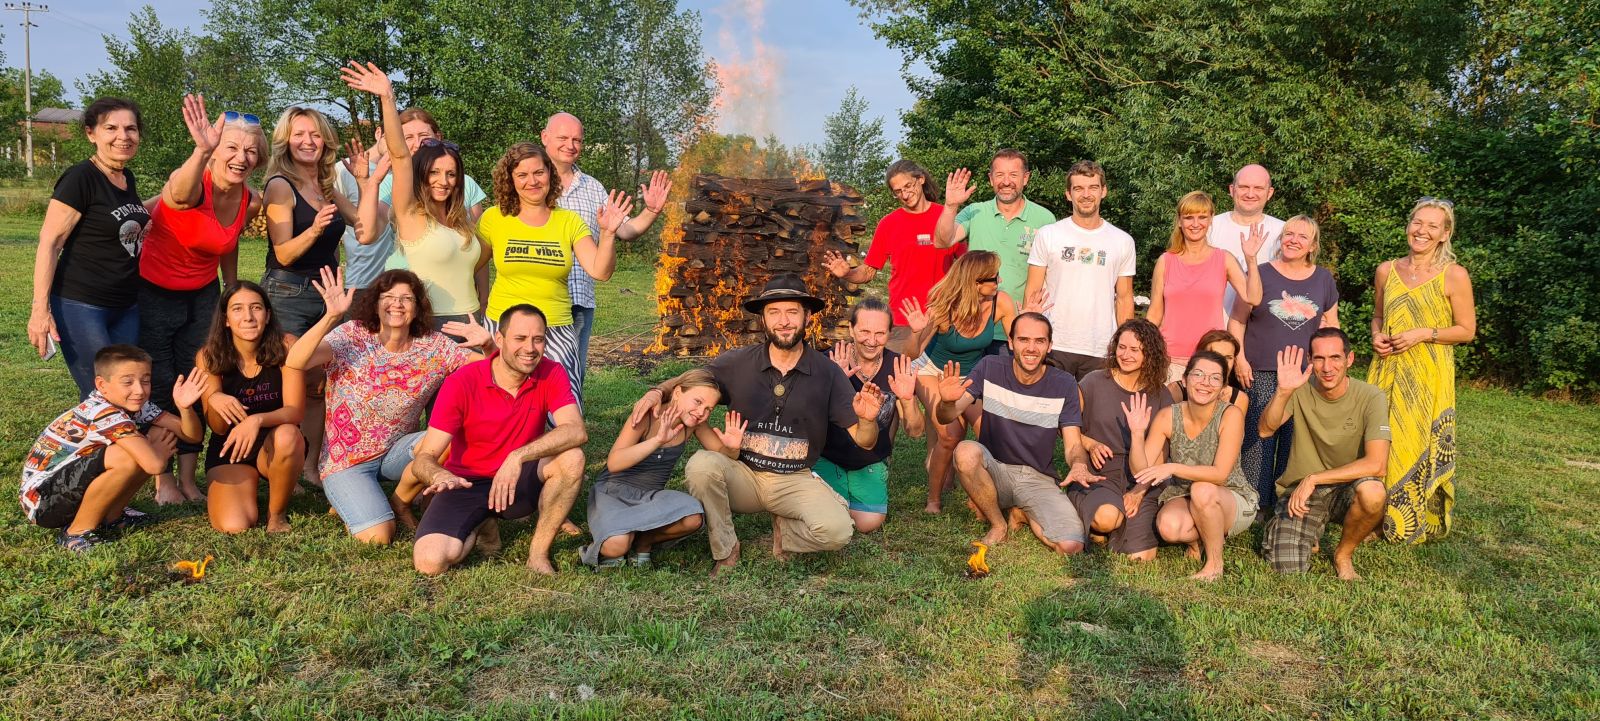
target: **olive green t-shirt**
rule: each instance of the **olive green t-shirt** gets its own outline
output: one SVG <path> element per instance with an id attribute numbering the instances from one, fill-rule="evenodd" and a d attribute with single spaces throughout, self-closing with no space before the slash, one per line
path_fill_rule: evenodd
<path id="1" fill-rule="evenodd" d="M 1350 378 L 1347 391 L 1337 400 L 1329 401 L 1316 391 L 1313 379 L 1292 393 L 1287 409 L 1294 421 L 1291 452 L 1285 471 L 1276 483 L 1281 493 L 1292 488 L 1307 475 L 1343 466 L 1353 462 L 1362 456 L 1365 442 L 1372 440 L 1391 440 L 1386 394 L 1375 386 Z"/>

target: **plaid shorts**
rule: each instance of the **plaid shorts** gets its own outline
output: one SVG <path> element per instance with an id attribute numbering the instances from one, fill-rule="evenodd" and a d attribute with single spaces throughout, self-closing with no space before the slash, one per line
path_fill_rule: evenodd
<path id="1" fill-rule="evenodd" d="M 1382 478 L 1368 476 L 1345 484 L 1321 486 L 1314 490 L 1308 504 L 1308 512 L 1300 518 L 1292 518 L 1287 511 L 1288 500 L 1293 493 L 1280 491 L 1274 517 L 1266 524 L 1263 545 L 1264 556 L 1276 573 L 1301 573 L 1309 570 L 1312 558 L 1312 548 L 1316 546 L 1329 522 L 1342 523 L 1353 503 L 1355 488 L 1363 483 L 1372 482 L 1382 484 Z"/>

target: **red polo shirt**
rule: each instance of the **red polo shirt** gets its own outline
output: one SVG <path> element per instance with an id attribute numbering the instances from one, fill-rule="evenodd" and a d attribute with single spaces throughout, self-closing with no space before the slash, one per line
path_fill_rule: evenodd
<path id="1" fill-rule="evenodd" d="M 449 472 L 468 479 L 492 478 L 510 453 L 540 437 L 545 429 L 547 415 L 575 402 L 565 368 L 549 358 L 542 359 L 514 396 L 496 385 L 492 372 L 493 356 L 464 366 L 448 377 L 439 390 L 428 427 L 450 433 L 452 441 L 449 454 L 443 465 Z"/>

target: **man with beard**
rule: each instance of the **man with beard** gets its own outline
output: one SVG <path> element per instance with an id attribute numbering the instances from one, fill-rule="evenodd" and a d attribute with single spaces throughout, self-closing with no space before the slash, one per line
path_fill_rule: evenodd
<path id="1" fill-rule="evenodd" d="M 1101 218 L 1099 209 L 1106 194 L 1105 171 L 1097 162 L 1084 160 L 1073 165 L 1069 171 L 1066 199 L 1072 203 L 1072 216 L 1039 229 L 1030 255 L 1025 298 L 1030 298 L 1042 287 L 1052 305 L 1049 314 L 1055 330 L 1048 363 L 1072 374 L 1080 383 L 1090 371 L 1109 367 L 1104 354 L 1116 327 L 1134 316 L 1133 284 L 1136 262 L 1135 243 L 1129 234 Z"/>
<path id="2" fill-rule="evenodd" d="M 881 390 L 869 381 L 857 392 L 838 365 L 802 342 L 807 321 L 826 306 L 823 300 L 811 295 L 799 277 L 788 273 L 771 278 L 759 295 L 744 302 L 744 310 L 760 316 L 767 343 L 726 351 L 708 366 L 721 389 L 721 400 L 749 423 L 737 461 L 706 449 L 696 453 L 685 466 L 688 491 L 703 504 L 715 575 L 736 565 L 741 553 L 731 514 L 769 512 L 773 519 L 773 554 L 782 561 L 788 552 L 812 552 L 841 549 L 852 535 L 852 520 L 844 500 L 811 470 L 822 452 L 830 427 L 841 428 L 860 449 L 873 450 L 879 439 L 879 415 L 885 401 Z M 631 423 L 656 410 L 675 384 L 675 379 L 647 392 L 635 406 Z"/>
<path id="3" fill-rule="evenodd" d="M 1302 368 L 1306 351 L 1290 345 L 1277 353 L 1278 389 L 1259 420 L 1259 435 L 1268 437 L 1293 418 L 1293 443 L 1285 472 L 1277 481 L 1278 504 L 1275 515 L 1267 524 L 1262 545 L 1267 560 L 1278 573 L 1306 572 L 1328 521 L 1342 523 L 1343 530 L 1332 560 L 1340 580 L 1359 580 L 1352 563 L 1355 548 L 1376 530 L 1384 515 L 1388 496 L 1384 479 L 1391 440 L 1387 397 L 1378 387 L 1348 377 L 1347 372 L 1353 357 L 1347 335 L 1338 328 L 1321 328 L 1311 336 L 1309 367 Z M 1316 383 L 1306 382 L 1315 375 Z"/>
<path id="4" fill-rule="evenodd" d="M 915 439 L 924 433 L 924 417 L 918 410 L 916 396 L 917 382 L 911 359 L 887 348 L 893 325 L 888 306 L 880 299 L 867 297 L 851 309 L 849 325 L 852 340 L 835 344 L 830 356 L 844 371 L 855 390 L 860 391 L 868 383 L 893 391 L 894 403 L 884 403 L 878 417 L 878 443 L 871 449 L 862 449 L 842 427 L 830 426 L 822 456 L 816 463 L 813 471 L 845 499 L 857 532 L 865 534 L 877 530 L 886 519 L 888 508 L 888 462 L 898 421 L 904 420 L 907 434 Z"/>
<path id="5" fill-rule="evenodd" d="M 1091 474 L 1081 440 L 1080 400 L 1076 382 L 1070 374 L 1043 363 L 1053 337 L 1050 320 L 1038 312 L 1024 312 L 1013 320 L 1010 337 L 1011 357 L 986 356 L 964 380 L 953 363 L 946 366 L 938 382 L 939 398 L 935 413 L 939 423 L 950 423 L 976 400 L 983 399 L 981 427 L 977 441 L 962 441 L 955 449 L 954 462 L 957 476 L 989 529 L 979 542 L 992 546 L 1008 538 L 1007 511 L 1020 523 L 1024 520 L 1041 542 L 1061 555 L 1082 552 L 1086 538 L 1082 520 L 1061 488 L 1072 482 L 1085 486 L 1105 479 Z M 1070 470 L 1065 480 L 1058 480 L 1053 461 L 1057 436 L 1063 441 Z"/>
<path id="6" fill-rule="evenodd" d="M 416 446 L 412 470 L 427 486 L 421 493 L 435 496 L 417 527 L 413 558 L 416 570 L 434 576 L 463 561 L 476 542 L 478 526 L 491 517 L 515 519 L 538 513 L 527 564 L 535 572 L 554 575 L 548 551 L 576 496 L 582 480 L 587 433 L 564 369 L 557 363 L 544 360 L 546 321 L 542 310 L 524 303 L 503 311 L 493 338 L 498 350 L 488 358 L 463 366 L 445 380 L 436 397 L 426 433 Z M 553 417 L 554 426 L 545 431 L 546 417 Z"/>
<path id="7" fill-rule="evenodd" d="M 964 168 L 948 174 L 945 187 L 945 202 L 935 228 L 934 246 L 942 249 L 966 241 L 968 251 L 985 250 L 994 252 L 1001 257 L 1000 289 L 1019 302 L 1027 298 L 1023 293 L 1028 273 L 1028 262 L 1036 232 L 1057 220 L 1051 211 L 1024 198 L 1024 191 L 1030 179 L 1030 168 L 1026 155 L 1014 149 L 1001 149 L 993 157 L 988 178 L 996 196 L 991 200 L 961 208 L 974 193 L 971 171 Z M 1004 328 L 996 328 L 995 339 L 1002 342 L 1006 340 Z"/>

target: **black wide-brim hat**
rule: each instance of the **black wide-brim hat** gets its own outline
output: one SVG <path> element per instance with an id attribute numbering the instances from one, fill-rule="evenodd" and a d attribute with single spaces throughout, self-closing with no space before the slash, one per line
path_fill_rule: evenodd
<path id="1" fill-rule="evenodd" d="M 748 312 L 759 315 L 766 304 L 778 301 L 798 301 L 811 313 L 818 313 L 826 307 L 825 301 L 810 294 L 803 280 L 795 274 L 781 274 L 770 279 L 757 296 L 747 299 L 743 304 L 743 308 Z"/>

